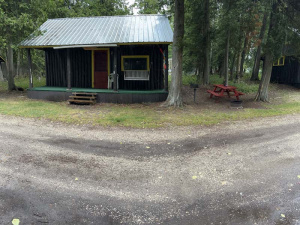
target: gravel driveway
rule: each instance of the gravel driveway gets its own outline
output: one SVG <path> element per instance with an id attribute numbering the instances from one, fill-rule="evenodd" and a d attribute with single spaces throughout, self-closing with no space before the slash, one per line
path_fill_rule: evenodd
<path id="1" fill-rule="evenodd" d="M 188 127 L 140 130 L 135 129 L 69 126 L 43 121 L 0 116 L 0 224 L 10 224 L 14 218 L 20 219 L 20 224 L 99 224 L 103 225 L 132 224 L 165 224 L 174 225 L 239 224 L 244 225 L 262 224 L 300 224 L 300 114 L 288 116 L 221 124 L 211 127 Z"/>

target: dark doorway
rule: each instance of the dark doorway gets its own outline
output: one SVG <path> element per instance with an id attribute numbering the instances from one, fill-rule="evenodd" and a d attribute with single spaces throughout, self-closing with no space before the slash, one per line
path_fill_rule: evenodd
<path id="1" fill-rule="evenodd" d="M 94 88 L 103 89 L 107 89 L 108 87 L 108 51 L 106 50 L 96 50 L 98 51 L 94 51 Z"/>

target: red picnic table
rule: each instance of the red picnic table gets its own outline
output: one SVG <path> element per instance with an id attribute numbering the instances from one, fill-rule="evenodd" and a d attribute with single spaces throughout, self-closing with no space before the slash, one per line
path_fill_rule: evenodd
<path id="1" fill-rule="evenodd" d="M 214 90 L 207 90 L 208 93 L 210 93 L 210 98 L 214 97 L 212 96 L 220 97 L 224 97 L 224 93 L 226 92 L 228 97 L 235 96 L 238 101 L 239 101 L 239 97 L 240 95 L 244 95 L 245 94 L 237 90 L 237 88 L 233 86 L 226 86 L 222 84 L 215 84 L 214 86 Z M 233 93 L 233 95 L 229 94 L 232 93 Z"/>

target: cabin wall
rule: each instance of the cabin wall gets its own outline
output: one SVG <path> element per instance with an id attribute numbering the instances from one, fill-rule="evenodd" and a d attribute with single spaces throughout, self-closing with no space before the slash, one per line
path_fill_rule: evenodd
<path id="1" fill-rule="evenodd" d="M 118 63 L 119 85 L 119 89 L 130 90 L 158 90 L 164 88 L 164 80 L 163 59 L 163 55 L 160 51 L 160 47 L 163 50 L 169 46 L 165 45 L 130 45 L 128 46 L 121 46 L 118 49 Z M 124 71 L 121 71 L 121 57 L 127 55 L 150 55 L 150 77 L 148 81 L 142 81 L 124 80 Z"/>
<path id="2" fill-rule="evenodd" d="M 86 88 L 92 88 L 91 63 L 92 65 L 91 56 L 91 51 L 87 51 L 77 48 L 79 49 L 70 49 L 71 73 L 71 87 Z M 66 66 L 67 62 L 67 49 L 60 49 L 56 50 L 52 49 L 45 49 L 46 61 L 46 85 L 52 87 L 67 87 L 66 69 L 67 70 Z"/>
<path id="3" fill-rule="evenodd" d="M 289 84 L 297 86 L 300 86 L 300 64 L 298 59 L 294 57 L 289 57 L 291 56 L 287 57 L 286 57 L 284 66 L 273 66 L 271 80 L 271 82 L 276 82 L 282 84 Z"/>
<path id="4" fill-rule="evenodd" d="M 127 46 L 123 46 L 117 47 L 117 72 L 119 75 L 119 89 L 128 90 L 158 90 L 164 88 L 164 78 L 163 59 L 163 55 L 159 49 L 163 50 L 169 46 L 167 45 L 131 45 Z M 84 88 L 92 88 L 92 51 L 79 48 L 70 49 L 71 67 L 71 87 Z M 46 69 L 46 85 L 50 87 L 67 87 L 67 49 L 45 49 Z M 148 81 L 124 80 L 124 73 L 121 69 L 121 56 L 125 55 L 149 55 L 150 67 L 150 77 Z M 114 70 L 113 53 L 114 48 L 110 48 L 110 68 L 111 74 Z"/>
<path id="5" fill-rule="evenodd" d="M 72 87 L 85 88 L 91 88 L 92 86 L 92 78 L 91 76 L 92 72 L 91 63 L 92 65 L 91 55 L 91 51 L 87 51 L 82 49 L 72 49 L 70 54 L 71 58 L 71 85 Z"/>
<path id="6" fill-rule="evenodd" d="M 45 57 L 46 63 L 45 61 L 46 67 L 46 86 L 59 87 L 66 87 L 67 85 L 66 70 L 67 58 L 67 54 L 66 50 L 60 50 L 46 49 L 45 52 Z"/>

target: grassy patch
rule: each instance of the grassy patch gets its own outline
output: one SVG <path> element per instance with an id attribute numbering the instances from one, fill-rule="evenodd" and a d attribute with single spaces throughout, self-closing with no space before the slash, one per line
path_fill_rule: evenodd
<path id="1" fill-rule="evenodd" d="M 92 106 L 77 106 L 69 105 L 65 102 L 60 103 L 34 100 L 31 100 L 21 96 L 19 92 L 9 93 L 6 92 L 7 84 L 4 82 L 0 82 L 0 114 L 30 118 L 45 119 L 49 121 L 56 121 L 68 124 L 84 124 L 106 126 L 118 126 L 140 128 L 153 128 L 169 126 L 208 125 L 217 124 L 226 121 L 232 121 L 246 119 L 284 115 L 287 114 L 300 113 L 300 95 L 299 91 L 291 89 L 281 91 L 275 90 L 280 100 L 274 104 L 262 103 L 260 108 L 248 108 L 241 110 L 229 110 L 223 107 L 221 103 L 217 104 L 213 101 L 209 101 L 210 107 L 205 107 L 194 105 L 188 105 L 180 109 L 168 108 L 160 107 L 158 103 L 150 104 L 136 104 L 128 105 L 106 104 L 99 104 Z M 257 92 L 257 84 L 253 84 L 241 81 L 239 84 L 229 83 L 238 87 L 238 89 L 246 93 Z M 20 78 L 16 80 L 16 84 L 24 88 L 28 88 L 28 79 Z M 192 76 L 185 76 L 183 80 L 186 85 L 196 81 L 196 77 Z M 211 83 L 222 83 L 222 79 L 215 75 L 211 77 Z M 45 85 L 45 80 L 34 79 L 36 86 L 41 86 Z"/>
<path id="2" fill-rule="evenodd" d="M 183 85 L 190 85 L 192 83 L 198 83 L 197 78 L 195 75 L 183 75 L 182 80 Z"/>
<path id="3" fill-rule="evenodd" d="M 140 128 L 154 128 L 167 126 L 206 125 L 211 125 L 220 123 L 224 121 L 231 121 L 261 117 L 265 117 L 282 115 L 296 113 L 300 113 L 300 102 L 293 102 L 276 105 L 266 104 L 267 109 L 253 109 L 235 110 L 227 112 L 220 112 L 216 110 L 198 110 L 188 107 L 181 109 L 159 108 L 161 107 L 150 105 L 121 105 L 105 104 L 93 106 L 79 107 L 70 106 L 65 103 L 56 103 L 31 100 L 9 99 L 2 99 L 0 102 L 0 114 L 18 116 L 32 118 L 46 119 L 52 121 L 57 121 L 70 124 L 83 124 L 107 126 L 118 126 Z"/>
<path id="4" fill-rule="evenodd" d="M 15 85 L 19 87 L 23 87 L 21 88 L 26 89 L 29 87 L 29 78 L 27 77 L 19 77 L 15 79 Z M 46 82 L 46 81 L 45 77 L 38 78 L 34 77 L 33 79 L 33 83 L 35 87 L 45 86 Z M 7 91 L 8 86 L 7 82 L 0 82 L 0 91 Z"/>

